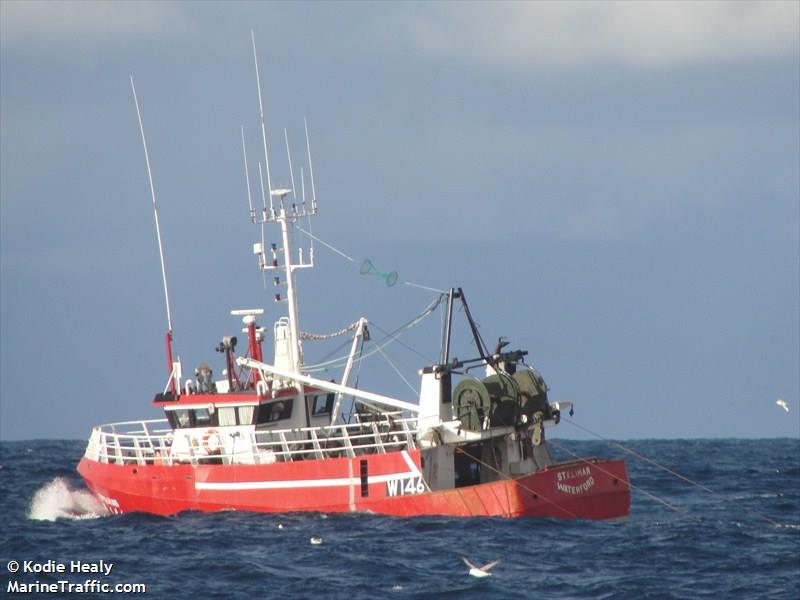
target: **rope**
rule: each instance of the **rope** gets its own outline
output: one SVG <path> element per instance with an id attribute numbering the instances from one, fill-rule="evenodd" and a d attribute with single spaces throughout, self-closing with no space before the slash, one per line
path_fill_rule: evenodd
<path id="1" fill-rule="evenodd" d="M 380 348 L 378 348 L 380 353 L 389 365 L 403 381 L 411 391 L 413 395 L 417 395 L 417 391 L 412 385 L 405 377 L 402 373 L 390 359 L 386 353 Z"/>
<path id="2" fill-rule="evenodd" d="M 311 232 L 306 230 L 299 225 L 295 223 L 294 227 L 307 236 L 323 245 L 340 256 L 353 263 L 356 261 L 344 252 L 338 249 L 331 244 L 323 240 Z M 404 284 L 408 286 L 417 288 L 442 294 L 446 294 L 448 291 L 437 288 L 423 285 L 408 281 L 404 281 Z"/>
<path id="3" fill-rule="evenodd" d="M 437 298 L 418 315 L 408 322 L 398 328 L 388 336 L 374 345 L 374 349 L 358 358 L 355 362 L 360 362 L 394 341 L 400 335 L 420 323 L 426 317 L 435 310 L 445 297 L 442 295 Z M 347 360 L 349 356 L 343 356 L 336 359 L 311 365 L 305 369 L 309 372 L 315 372 L 337 367 L 343 365 Z"/>
<path id="4" fill-rule="evenodd" d="M 509 480 L 528 492 L 536 496 L 541 498 L 561 511 L 568 513 L 572 518 L 580 518 L 574 513 L 573 513 L 559 504 L 551 500 L 540 492 L 532 489 L 523 484 L 518 480 L 503 472 L 497 469 L 493 466 L 481 460 L 470 454 L 457 445 L 453 448 L 456 452 L 460 452 L 468 456 L 473 460 L 504 478 Z"/>
<path id="5" fill-rule="evenodd" d="M 417 288 L 435 292 L 442 294 L 446 294 L 449 292 L 440 289 L 422 285 L 407 281 L 403 281 L 405 285 Z"/>
<path id="6" fill-rule="evenodd" d="M 745 511 L 763 519 L 776 527 L 780 527 L 780 524 L 769 517 L 760 512 L 743 505 L 735 500 L 727 497 L 702 484 L 698 483 L 683 475 L 619 443 L 605 438 L 599 434 L 589 429 L 578 424 L 569 418 L 562 416 L 562 420 L 565 420 L 574 426 L 594 436 L 608 444 L 634 456 L 639 459 L 656 467 L 716 497 L 722 501 L 733 503 Z"/>
<path id="7" fill-rule="evenodd" d="M 562 506 L 550 500 L 539 492 L 532 490 L 515 479 L 484 462 L 467 453 L 459 447 L 455 447 L 456 451 L 466 454 L 474 460 L 498 474 L 512 481 L 527 491 L 540 496 L 545 500 L 559 509 L 569 513 L 572 517 L 579 518 L 575 514 L 570 512 Z M 645 490 L 628 482 L 627 483 L 629 487 L 636 490 L 661 503 L 676 512 L 683 512 L 681 508 L 676 507 L 668 502 Z M 583 458 L 561 446 L 549 440 L 549 444 L 554 445 L 571 455 L 578 460 L 585 463 L 610 476 L 614 477 L 614 474 L 604 469 L 598 465 Z"/>
<path id="8" fill-rule="evenodd" d="M 307 235 L 313 240 L 315 240 L 339 255 L 351 262 L 356 262 L 353 258 L 311 233 L 312 232 L 307 231 L 295 223 L 295 228 Z"/>
<path id="9" fill-rule="evenodd" d="M 433 364 L 435 362 L 430 357 L 425 355 L 418 350 L 407 344 L 403 342 L 398 338 L 395 342 L 421 357 L 425 362 Z M 390 333 L 381 327 L 377 323 L 373 322 L 371 324 L 374 328 L 378 330 L 386 336 L 392 335 Z"/>
<path id="10" fill-rule="evenodd" d="M 577 460 L 593 467 L 610 476 L 614 477 L 615 476 L 595 463 L 593 463 L 551 440 L 548 440 L 548 444 L 556 447 L 560 450 L 569 454 Z M 627 484 L 630 488 L 636 490 L 676 512 L 684 512 L 682 509 L 673 505 L 645 489 L 635 485 L 628 481 Z"/>
<path id="11" fill-rule="evenodd" d="M 328 352 L 320 358 L 320 362 L 327 361 L 333 356 L 344 350 L 347 347 L 351 346 L 351 339 L 347 338 L 337 346 Z"/>
<path id="12" fill-rule="evenodd" d="M 300 332 L 299 336 L 301 340 L 325 340 L 340 336 L 355 330 L 359 325 L 358 321 L 342 329 L 328 334 L 314 334 L 306 332 Z"/>

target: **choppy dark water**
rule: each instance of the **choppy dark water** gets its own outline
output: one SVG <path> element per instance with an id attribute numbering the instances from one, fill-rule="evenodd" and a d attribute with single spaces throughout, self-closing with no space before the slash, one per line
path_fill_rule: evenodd
<path id="1" fill-rule="evenodd" d="M 0 569 L 3 594 L 14 579 L 20 583 L 99 580 L 106 583 L 145 583 L 148 598 L 345 598 L 349 600 L 381 598 L 788 598 L 800 598 L 800 439 L 772 440 L 662 440 L 629 442 L 625 445 L 713 490 L 714 496 L 631 456 L 626 456 L 632 483 L 679 510 L 675 511 L 642 492 L 634 491 L 631 517 L 621 524 L 529 519 L 516 520 L 427 518 L 403 519 L 366 515 L 187 513 L 169 519 L 140 514 L 102 516 L 73 471 L 85 444 L 79 441 L 0 442 L 0 497 L 4 516 L 0 536 Z M 9 574 L 8 561 L 62 562 L 104 560 L 115 564 L 110 575 Z M 622 452 L 601 442 L 554 441 L 578 455 L 623 456 Z M 490 579 L 469 578 L 461 556 L 480 564 L 501 558 Z M 310 545 L 310 537 L 322 537 L 321 545 Z M 109 595 L 75 594 L 81 597 L 105 597 Z"/>

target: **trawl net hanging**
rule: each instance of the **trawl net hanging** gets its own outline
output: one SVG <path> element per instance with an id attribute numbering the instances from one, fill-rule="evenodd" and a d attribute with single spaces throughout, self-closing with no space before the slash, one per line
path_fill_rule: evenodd
<path id="1" fill-rule="evenodd" d="M 369 259 L 365 259 L 361 265 L 360 272 L 363 275 L 375 275 L 384 279 L 388 287 L 394 286 L 398 280 L 398 273 L 394 271 L 384 273 L 376 269 L 373 264 Z"/>

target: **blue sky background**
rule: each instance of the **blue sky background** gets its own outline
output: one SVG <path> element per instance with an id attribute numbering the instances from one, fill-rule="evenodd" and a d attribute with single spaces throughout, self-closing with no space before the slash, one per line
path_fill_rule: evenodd
<path id="1" fill-rule="evenodd" d="M 279 314 L 249 252 L 257 234 L 248 221 L 239 127 L 245 125 L 253 175 L 258 147 L 257 102 L 249 35 L 254 28 L 260 54 L 275 187 L 289 185 L 281 128 L 288 127 L 298 172 L 303 152 L 303 116 L 310 118 L 319 211 L 313 231 L 360 261 L 368 256 L 382 271 L 397 270 L 401 279 L 441 288 L 463 285 L 487 343 L 502 335 L 526 349 L 552 389 L 551 398 L 576 402 L 575 422 L 611 438 L 767 437 L 800 435 L 800 64 L 798 3 L 325 3 L 13 2 L 0 3 L 1 249 L 0 438 L 84 438 L 96 423 L 160 416 L 147 403 L 167 380 L 163 351 L 164 307 L 148 185 L 128 76 L 134 75 L 144 118 L 161 217 L 175 326 L 175 348 L 188 372 L 205 360 L 221 372 L 218 339 L 241 328 L 229 309 L 264 306 L 267 327 Z M 335 330 L 364 315 L 387 331 L 422 310 L 433 294 L 400 284 L 390 289 L 338 256 L 318 246 L 316 269 L 299 273 L 302 329 L 320 332 Z M 360 386 L 412 400 L 411 392 L 377 354 L 364 363 Z M 438 355 L 439 315 L 402 340 L 432 360 Z M 398 344 L 386 351 L 412 382 L 425 359 Z M 462 326 L 454 353 L 463 359 L 475 353 Z M 554 435 L 584 438 L 587 433 L 565 423 Z M 305 345 L 311 360 L 331 349 Z M 774 403 L 779 396 L 790 404 L 788 415 Z"/>

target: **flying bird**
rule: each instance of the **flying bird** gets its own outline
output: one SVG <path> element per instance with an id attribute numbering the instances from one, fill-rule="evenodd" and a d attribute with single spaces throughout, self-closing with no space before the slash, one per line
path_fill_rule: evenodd
<path id="1" fill-rule="evenodd" d="M 486 564 L 480 567 L 478 567 L 473 564 L 466 558 L 462 556 L 462 559 L 466 565 L 470 568 L 469 575 L 478 578 L 483 578 L 491 576 L 490 570 L 496 565 L 500 562 L 500 560 L 496 560 Z"/>
<path id="2" fill-rule="evenodd" d="M 787 403 L 784 399 L 780 398 L 776 400 L 776 404 L 781 407 L 787 412 L 789 412 L 789 408 Z"/>

